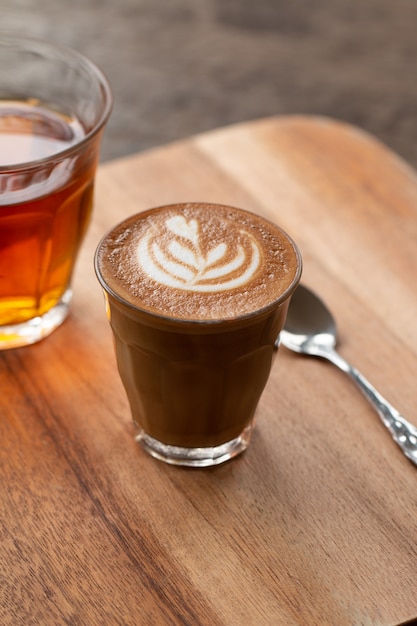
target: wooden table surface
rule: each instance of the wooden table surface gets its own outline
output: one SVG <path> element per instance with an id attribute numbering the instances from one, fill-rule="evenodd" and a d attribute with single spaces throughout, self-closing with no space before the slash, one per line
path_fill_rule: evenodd
<path id="1" fill-rule="evenodd" d="M 249 450 L 237 459 L 211 470 L 193 470 L 168 466 L 147 456 L 133 441 L 128 404 L 116 371 L 111 334 L 105 315 L 103 298 L 93 270 L 93 254 L 100 237 L 114 224 L 133 212 L 165 203 L 194 200 L 228 203 L 266 215 L 286 229 L 300 245 L 304 260 L 303 282 L 320 292 L 337 317 L 341 351 L 409 420 L 417 424 L 417 284 L 417 177 L 407 165 L 378 142 L 356 128 L 323 118 L 288 117 L 267 119 L 215 131 L 179 143 L 102 165 L 98 174 L 95 215 L 76 270 L 72 315 L 59 330 L 38 345 L 0 353 L 0 490 L 0 624 L 5 625 L 222 625 L 391 626 L 417 615 L 417 469 L 402 455 L 370 406 L 344 375 L 330 364 L 280 350 L 258 410 L 257 426 Z"/>

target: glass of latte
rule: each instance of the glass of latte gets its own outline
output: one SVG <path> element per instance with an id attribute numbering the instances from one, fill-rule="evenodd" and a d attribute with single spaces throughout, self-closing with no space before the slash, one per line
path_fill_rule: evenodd
<path id="1" fill-rule="evenodd" d="M 216 465 L 232 458 L 246 449 L 250 440 L 257 405 L 268 379 L 279 334 L 283 326 L 291 296 L 300 280 L 302 266 L 301 255 L 296 245 L 284 231 L 270 221 L 242 209 L 205 203 L 186 203 L 159 207 L 132 216 L 115 227 L 102 239 L 96 251 L 95 269 L 105 295 L 107 313 L 113 333 L 118 368 L 131 408 L 137 441 L 153 456 L 172 464 L 201 467 Z"/>

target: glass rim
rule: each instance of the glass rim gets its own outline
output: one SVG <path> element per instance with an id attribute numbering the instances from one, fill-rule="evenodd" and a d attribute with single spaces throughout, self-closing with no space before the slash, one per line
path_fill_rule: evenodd
<path id="1" fill-rule="evenodd" d="M 103 99 L 103 109 L 99 118 L 90 131 L 74 144 L 47 157 L 5 165 L 0 165 L 0 174 L 14 172 L 25 171 L 42 167 L 67 158 L 91 141 L 102 130 L 110 115 L 113 104 L 113 97 L 109 81 L 100 67 L 82 53 L 67 45 L 44 39 L 17 33 L 5 32 L 0 30 L 0 48 L 9 47 L 14 44 L 18 44 L 28 51 L 36 49 L 40 50 L 57 51 L 77 61 L 82 66 L 87 69 L 89 73 L 96 78 Z"/>
<path id="2" fill-rule="evenodd" d="M 132 311 L 138 312 L 151 320 L 159 320 L 176 325 L 180 323 L 186 327 L 207 327 L 215 328 L 227 324 L 245 323 L 256 317 L 262 317 L 278 307 L 290 297 L 300 283 L 303 267 L 303 261 L 300 249 L 291 236 L 281 227 L 264 216 L 241 208 L 237 209 L 244 213 L 253 214 L 272 224 L 276 228 L 283 233 L 292 246 L 297 260 L 297 267 L 292 280 L 288 286 L 278 297 L 259 308 L 237 316 L 213 319 L 185 318 L 170 316 L 138 306 L 127 300 L 112 289 L 105 279 L 100 269 L 99 254 L 103 243 L 114 230 L 124 223 L 130 221 L 144 213 L 166 207 L 183 205 L 189 203 L 179 202 L 172 204 L 165 204 L 133 214 L 111 227 L 100 240 L 96 248 L 94 256 L 94 267 L 97 278 L 102 288 L 117 302 Z M 226 207 L 231 205 L 206 201 L 204 202 L 191 202 L 191 204 L 203 204 Z"/>

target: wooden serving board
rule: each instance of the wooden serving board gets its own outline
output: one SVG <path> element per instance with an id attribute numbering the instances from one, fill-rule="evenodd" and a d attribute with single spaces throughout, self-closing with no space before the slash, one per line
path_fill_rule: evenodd
<path id="1" fill-rule="evenodd" d="M 417 423 L 417 286 L 417 178 L 413 170 L 380 143 L 352 126 L 321 118 L 291 117 L 261 120 L 207 133 L 169 146 L 102 165 L 98 174 L 95 215 L 76 270 L 72 315 L 59 330 L 38 345 L 0 353 L 0 624 L 155 625 L 392 626 L 417 615 L 417 469 L 403 456 L 367 402 L 340 371 L 325 362 L 296 356 L 281 348 L 258 410 L 257 425 L 249 450 L 240 458 L 211 470 L 189 470 L 165 465 L 147 456 L 134 442 L 127 401 L 118 376 L 102 294 L 93 272 L 93 254 L 98 241 L 110 227 L 132 213 L 165 203 L 197 200 L 232 204 L 264 215 L 280 224 L 298 243 L 304 258 L 303 283 L 319 291 L 338 319 L 341 353 L 365 375 L 409 421 Z"/>

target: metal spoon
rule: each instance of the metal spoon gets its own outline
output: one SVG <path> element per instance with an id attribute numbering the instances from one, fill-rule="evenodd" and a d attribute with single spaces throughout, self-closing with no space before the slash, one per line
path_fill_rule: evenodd
<path id="1" fill-rule="evenodd" d="M 287 348 L 298 353 L 319 357 L 326 359 L 338 367 L 348 375 L 374 407 L 395 441 L 408 459 L 417 465 L 417 428 L 405 420 L 395 408 L 385 400 L 382 396 L 366 379 L 358 370 L 353 367 L 336 352 L 336 326 L 334 318 L 323 302 L 311 291 L 303 285 L 299 285 L 292 297 L 285 325 L 280 335 L 280 342 Z"/>

